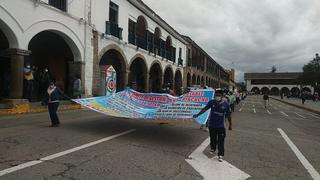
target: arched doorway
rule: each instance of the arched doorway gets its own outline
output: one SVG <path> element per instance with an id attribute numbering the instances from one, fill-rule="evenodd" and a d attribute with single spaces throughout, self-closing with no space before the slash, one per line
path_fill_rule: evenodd
<path id="1" fill-rule="evenodd" d="M 290 88 L 284 87 L 280 89 L 282 90 L 281 91 L 285 96 L 289 95 L 290 92 L 289 89 Z"/>
<path id="2" fill-rule="evenodd" d="M 33 67 L 34 74 L 33 72 L 34 79 L 33 98 L 41 99 L 46 90 L 46 86 L 48 86 L 48 82 L 47 77 L 51 80 L 55 81 L 57 86 L 68 95 L 72 97 L 72 87 L 73 79 L 76 74 L 81 77 L 81 67 L 76 68 L 78 69 L 73 69 L 73 75 L 70 71 L 70 64 L 76 60 L 74 57 L 79 55 L 80 53 L 78 49 L 74 47 L 70 47 L 67 42 L 73 41 L 71 40 L 61 32 L 52 31 L 46 30 L 48 31 L 43 31 L 37 34 L 29 41 L 28 49 L 33 53 L 25 59 L 25 64 L 28 63 Z M 46 76 L 46 68 L 48 71 L 49 76 Z M 81 61 L 78 58 L 77 61 Z"/>
<path id="3" fill-rule="evenodd" d="M 100 68 L 100 75 L 101 73 L 100 80 L 101 80 L 100 85 L 99 95 L 105 95 L 105 77 L 106 75 L 104 71 L 106 65 L 112 65 L 116 72 L 116 87 L 117 92 L 122 91 L 125 87 L 128 84 L 125 84 L 125 79 L 127 67 L 123 56 L 122 56 L 120 52 L 114 49 L 111 49 L 106 52 L 105 52 L 100 60 L 99 64 Z"/>
<path id="4" fill-rule="evenodd" d="M 261 89 L 261 93 L 264 94 L 270 94 L 270 91 L 268 87 L 264 87 Z"/>
<path id="5" fill-rule="evenodd" d="M 182 88 L 181 90 L 182 84 L 182 75 L 180 70 L 177 70 L 175 74 L 175 91 L 177 95 L 182 95 Z"/>
<path id="6" fill-rule="evenodd" d="M 196 78 L 195 74 L 193 74 L 192 79 L 192 85 L 196 85 Z"/>
<path id="7" fill-rule="evenodd" d="M 9 48 L 9 41 L 8 39 L 2 30 L 1 28 L 0 31 L 0 99 L 3 98 L 7 98 L 9 97 L 10 89 L 10 69 L 11 71 L 10 64 L 10 57 L 6 55 L 5 51 Z"/>
<path id="8" fill-rule="evenodd" d="M 291 93 L 293 97 L 299 97 L 300 95 L 300 91 L 298 87 L 294 87 L 291 89 Z"/>
<path id="9" fill-rule="evenodd" d="M 164 86 L 167 87 L 169 86 L 171 90 L 172 88 L 173 90 L 173 71 L 171 67 L 169 66 L 167 67 L 166 67 L 164 75 Z"/>
<path id="10" fill-rule="evenodd" d="M 197 85 L 200 85 L 200 76 L 198 76 L 197 79 Z"/>
<path id="11" fill-rule="evenodd" d="M 191 77 L 190 73 L 189 72 L 187 75 L 187 87 L 191 87 L 191 82 L 192 84 Z"/>
<path id="12" fill-rule="evenodd" d="M 149 83 L 150 87 L 150 91 L 153 92 L 159 93 L 161 91 L 162 85 L 162 72 L 161 65 L 159 63 L 155 63 L 151 66 L 150 73 L 149 71 L 150 76 L 149 76 L 150 78 Z"/>
<path id="13" fill-rule="evenodd" d="M 137 46 L 146 50 L 147 50 L 147 23 L 146 19 L 142 16 L 139 16 L 137 20 L 136 31 L 136 40 Z"/>
<path id="14" fill-rule="evenodd" d="M 205 86 L 204 78 L 202 75 L 201 80 L 201 85 L 200 83 L 201 87 L 203 87 Z"/>
<path id="15" fill-rule="evenodd" d="M 139 58 L 134 59 L 131 64 L 130 66 L 129 83 L 132 89 L 133 89 L 139 92 L 145 92 L 147 91 L 146 86 L 147 88 L 147 66 L 145 62 L 142 58 L 138 57 Z"/>
<path id="16" fill-rule="evenodd" d="M 308 87 L 303 87 L 302 90 L 302 92 L 307 92 L 311 93 L 311 89 Z"/>
<path id="17" fill-rule="evenodd" d="M 251 90 L 251 92 L 254 92 L 254 94 L 260 94 L 260 91 L 258 87 L 253 87 Z"/>
<path id="18" fill-rule="evenodd" d="M 275 87 L 272 87 L 271 90 L 270 95 L 273 95 L 278 96 L 280 92 L 279 88 Z"/>

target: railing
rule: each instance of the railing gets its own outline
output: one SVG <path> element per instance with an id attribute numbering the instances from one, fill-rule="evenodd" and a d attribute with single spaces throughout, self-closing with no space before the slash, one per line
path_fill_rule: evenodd
<path id="1" fill-rule="evenodd" d="M 131 32 L 129 32 L 129 35 L 128 39 L 130 44 L 136 45 L 136 41 L 134 40 L 136 40 L 136 36 L 135 33 Z"/>
<path id="2" fill-rule="evenodd" d="M 50 5 L 56 8 L 66 12 L 67 10 L 67 0 L 49 0 L 49 5 Z"/>
<path id="3" fill-rule="evenodd" d="M 147 40 L 145 38 L 138 36 L 136 36 L 136 45 L 140 48 L 145 49 L 143 50 L 148 50 L 147 47 Z"/>
<path id="4" fill-rule="evenodd" d="M 122 28 L 119 27 L 118 24 L 116 24 L 112 22 L 106 21 L 106 34 L 108 34 L 116 37 L 120 39 L 122 39 Z"/>

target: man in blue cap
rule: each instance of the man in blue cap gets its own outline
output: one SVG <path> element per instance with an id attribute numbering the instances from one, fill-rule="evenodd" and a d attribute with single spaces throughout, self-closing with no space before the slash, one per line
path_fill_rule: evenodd
<path id="1" fill-rule="evenodd" d="M 223 98 L 223 91 L 219 90 L 215 92 L 215 97 L 214 99 L 209 101 L 205 107 L 197 114 L 192 117 L 196 118 L 205 112 L 209 109 L 211 109 L 211 113 L 209 121 L 210 146 L 211 147 L 210 154 L 214 154 L 216 150 L 217 145 L 218 147 L 218 158 L 220 162 L 222 162 L 224 154 L 224 140 L 226 136 L 225 124 L 225 120 L 226 116 L 230 121 L 230 107 L 228 103 L 229 102 L 224 101 Z"/>

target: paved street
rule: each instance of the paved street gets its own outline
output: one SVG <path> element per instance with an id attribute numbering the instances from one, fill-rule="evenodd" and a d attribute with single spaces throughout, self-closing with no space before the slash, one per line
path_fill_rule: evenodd
<path id="1" fill-rule="evenodd" d="M 200 130 L 196 123 L 188 121 L 175 121 L 168 124 L 143 120 L 122 119 L 105 116 L 88 110 L 79 110 L 59 113 L 62 123 L 60 128 L 49 128 L 49 119 L 47 113 L 0 117 L 0 171 L 25 163 L 34 161 L 39 163 L 4 175 L 0 179 L 121 179 L 140 180 L 145 179 L 188 179 L 193 180 L 202 179 L 201 175 L 186 162 L 189 156 L 208 136 L 207 132 Z M 267 110 L 262 105 L 261 96 L 249 96 L 246 100 L 241 102 L 233 115 L 234 129 L 227 132 L 225 160 L 242 171 L 250 175 L 252 179 L 312 179 L 310 174 L 303 165 L 280 133 L 281 129 L 299 150 L 312 166 L 316 172 L 320 172 L 320 116 L 312 113 L 283 104 L 277 101 L 271 100 Z M 102 142 L 77 149 L 71 152 L 66 151 L 98 140 L 106 138 Z M 203 152 L 208 158 L 212 158 L 207 149 Z M 215 163 L 219 163 L 216 159 Z M 311 170 L 311 174 L 315 172 Z"/>

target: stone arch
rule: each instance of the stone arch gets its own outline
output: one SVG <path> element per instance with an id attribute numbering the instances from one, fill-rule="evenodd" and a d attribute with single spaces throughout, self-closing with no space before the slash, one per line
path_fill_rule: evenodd
<path id="1" fill-rule="evenodd" d="M 192 83 L 192 81 L 190 73 L 188 73 L 187 76 L 187 87 L 191 87 Z"/>
<path id="2" fill-rule="evenodd" d="M 268 87 L 262 87 L 261 89 L 261 93 L 264 94 L 270 94 L 270 91 Z"/>
<path id="3" fill-rule="evenodd" d="M 282 87 L 281 90 L 281 94 L 282 92 L 285 96 L 289 95 L 290 92 L 288 87 Z"/>
<path id="4" fill-rule="evenodd" d="M 35 80 L 34 82 L 35 86 L 40 88 L 34 88 L 34 94 L 33 98 L 42 99 L 44 95 L 49 84 L 48 80 L 44 80 L 40 78 L 44 76 L 44 70 L 47 69 L 49 70 L 49 79 L 56 81 L 56 85 L 61 89 L 67 94 L 72 97 L 73 94 L 72 89 L 73 78 L 77 75 L 81 78 L 83 85 L 84 75 L 83 68 L 81 63 L 75 64 L 76 61 L 81 62 L 81 55 L 80 50 L 70 37 L 62 32 L 55 30 L 45 30 L 39 32 L 32 37 L 29 41 L 28 48 L 32 53 L 30 56 L 25 58 L 25 63 L 29 63 L 35 67 L 34 74 Z"/>
<path id="5" fill-rule="evenodd" d="M 117 91 L 122 91 L 125 87 L 127 84 L 127 72 L 128 66 L 125 57 L 117 48 L 113 49 L 112 47 L 118 47 L 116 46 L 111 46 L 113 45 L 103 48 L 103 49 L 100 53 L 99 57 L 100 61 L 99 62 L 100 68 L 100 72 L 93 72 L 95 73 L 99 73 L 98 80 L 100 81 L 99 85 L 100 83 L 99 95 L 105 95 L 105 85 L 106 87 L 105 80 L 106 75 L 105 70 L 105 66 L 110 65 L 112 65 L 116 72 L 116 83 Z"/>
<path id="6" fill-rule="evenodd" d="M 201 80 L 199 74 L 197 77 L 197 85 L 200 85 L 201 81 L 200 83 Z"/>
<path id="7" fill-rule="evenodd" d="M 202 75 L 201 80 L 201 84 L 200 82 L 201 87 L 204 87 L 205 86 L 204 77 Z"/>
<path id="8" fill-rule="evenodd" d="M 74 61 L 83 61 L 83 51 L 84 45 L 79 36 L 70 28 L 66 25 L 58 21 L 49 20 L 45 20 L 43 21 L 35 22 L 25 30 L 25 35 L 27 44 L 24 45 L 26 49 L 29 45 L 29 43 L 34 36 L 42 32 L 47 31 L 57 34 L 64 39 L 70 48 L 73 53 L 74 57 Z"/>
<path id="9" fill-rule="evenodd" d="M 257 87 L 253 87 L 251 90 L 251 92 L 254 92 L 256 94 L 260 94 L 260 89 Z"/>
<path id="10" fill-rule="evenodd" d="M 300 89 L 298 87 L 294 87 L 291 89 L 291 93 L 293 97 L 299 97 L 300 95 Z"/>
<path id="11" fill-rule="evenodd" d="M 150 92 L 161 92 L 162 84 L 163 72 L 161 64 L 159 61 L 155 60 L 151 65 L 151 67 L 149 73 L 149 82 Z"/>
<path id="12" fill-rule="evenodd" d="M 174 80 L 174 78 L 173 69 L 171 65 L 167 65 L 164 72 L 164 86 L 168 87 L 169 86 L 172 90 L 174 86 L 174 84 L 173 86 Z"/>
<path id="13" fill-rule="evenodd" d="M 147 92 L 148 90 L 148 69 L 147 64 L 145 59 L 142 55 L 138 54 L 131 60 L 130 64 L 129 83 L 132 89 L 133 89 L 140 92 Z"/>
<path id="14" fill-rule="evenodd" d="M 272 87 L 270 91 L 270 95 L 273 95 L 278 96 L 280 93 L 280 91 L 278 87 Z"/>
<path id="15" fill-rule="evenodd" d="M 100 60 L 104 54 L 110 50 L 114 50 L 118 52 L 116 53 L 119 53 L 123 59 L 123 62 L 120 63 L 123 63 L 124 66 L 122 67 L 126 68 L 121 70 L 126 71 L 129 67 L 128 61 L 124 52 L 118 45 L 114 44 L 111 44 L 101 49 L 99 53 L 98 58 Z"/>
<path id="16" fill-rule="evenodd" d="M 181 90 L 182 86 L 182 74 L 180 69 L 177 69 L 175 73 L 175 80 L 174 84 L 175 88 L 175 91 L 177 95 L 182 95 L 182 88 Z"/>
<path id="17" fill-rule="evenodd" d="M 192 76 L 192 85 L 196 85 L 197 81 L 196 76 L 194 73 Z"/>
<path id="18" fill-rule="evenodd" d="M 22 35 L 23 30 L 22 27 L 10 12 L 5 9 L 1 6 L 0 7 L 0 18 L 1 16 L 0 23 L 0 28 L 3 33 L 5 35 L 9 42 L 9 48 L 24 48 L 22 47 L 21 46 L 21 42 L 20 44 L 19 40 Z"/>
<path id="19" fill-rule="evenodd" d="M 311 93 L 312 92 L 310 88 L 308 87 L 303 87 L 302 90 L 302 92 L 307 92 Z"/>

